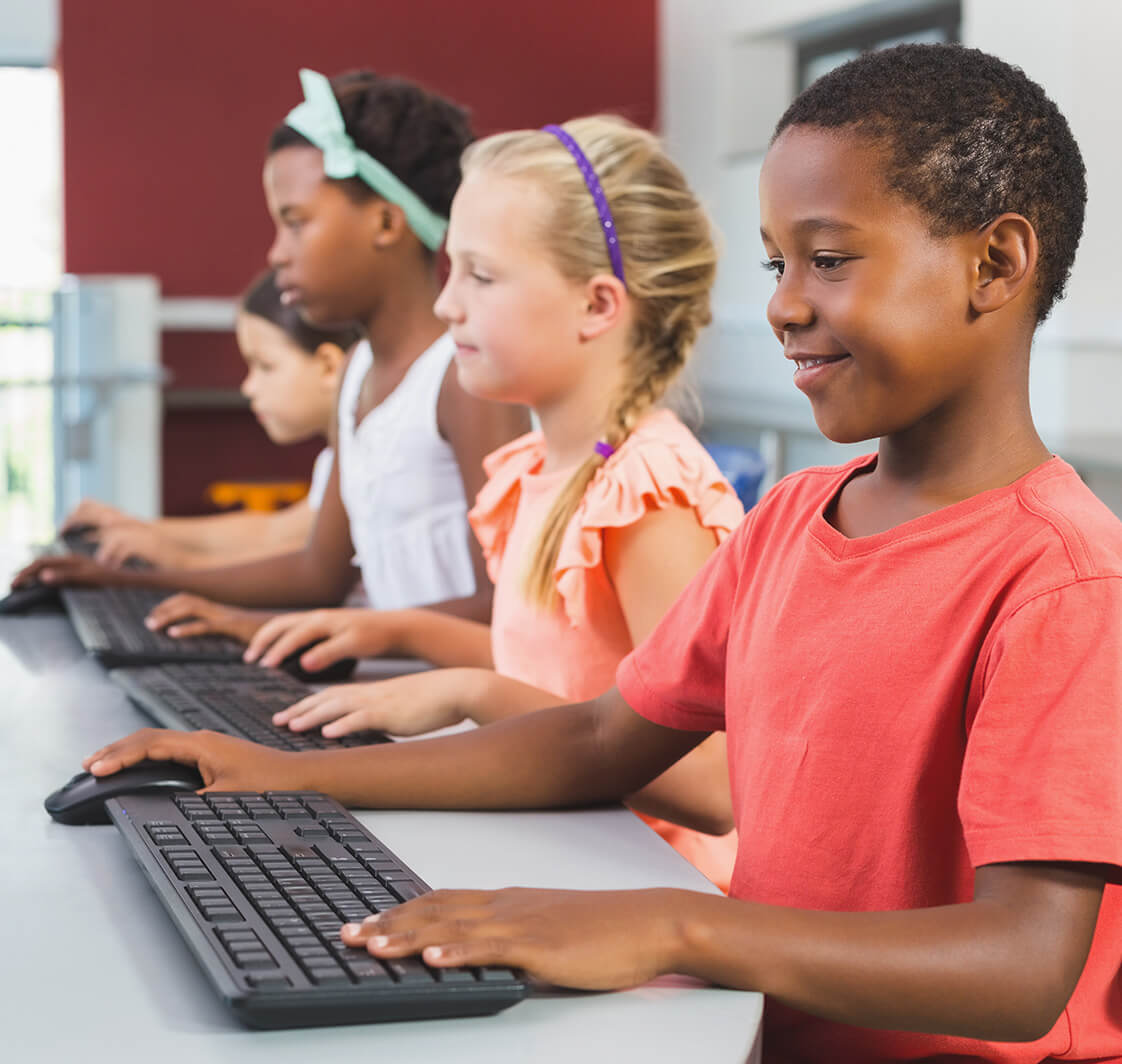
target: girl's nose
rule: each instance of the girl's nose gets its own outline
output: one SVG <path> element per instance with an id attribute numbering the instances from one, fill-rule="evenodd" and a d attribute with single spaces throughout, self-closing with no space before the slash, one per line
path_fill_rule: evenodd
<path id="1" fill-rule="evenodd" d="M 278 229 L 266 256 L 267 265 L 274 270 L 286 265 L 290 256 L 285 246 L 283 230 Z"/>
<path id="2" fill-rule="evenodd" d="M 439 294 L 434 304 L 434 312 L 440 320 L 449 325 L 463 320 L 463 314 L 458 302 L 455 298 L 452 289 L 452 281 L 450 277 Z"/>

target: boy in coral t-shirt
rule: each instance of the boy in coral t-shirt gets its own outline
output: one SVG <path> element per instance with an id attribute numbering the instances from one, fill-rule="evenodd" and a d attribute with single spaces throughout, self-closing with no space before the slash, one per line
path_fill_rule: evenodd
<path id="1" fill-rule="evenodd" d="M 837 441 L 879 439 L 876 455 L 785 479 L 718 549 L 651 636 L 619 667 L 617 690 L 592 702 L 552 709 L 465 735 L 383 749 L 290 757 L 222 737 L 145 732 L 104 749 L 87 761 L 100 775 L 149 755 L 199 763 L 207 783 L 226 790 L 311 785 L 353 804 L 475 808 L 561 805 L 628 794 L 724 725 L 740 844 L 730 899 L 683 892 L 440 891 L 342 930 L 344 940 L 385 958 L 419 952 L 430 965 L 511 963 L 561 985 L 598 989 L 633 985 L 669 971 L 766 993 L 765 1061 L 1122 1061 L 1122 774 L 1122 526 L 1039 440 L 1028 409 L 1028 360 L 1034 330 L 1062 292 L 1082 228 L 1085 185 L 1081 156 L 1061 113 L 1021 71 L 978 51 L 933 44 L 871 53 L 828 74 L 799 97 L 781 120 L 761 171 L 763 240 L 778 282 L 767 315 L 824 434 Z"/>

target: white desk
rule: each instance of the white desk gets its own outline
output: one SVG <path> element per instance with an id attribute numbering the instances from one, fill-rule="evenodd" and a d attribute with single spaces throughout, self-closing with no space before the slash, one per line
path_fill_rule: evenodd
<path id="1" fill-rule="evenodd" d="M 103 743 L 148 723 L 80 648 L 62 614 L 34 614 L 0 618 L 0 778 L 4 779 L 0 818 L 0 900 L 3 904 L 0 1055 L 22 1061 L 178 1064 L 284 1064 L 477 1062 L 485 1064 L 676 1062 L 756 1062 L 761 995 L 699 986 L 684 979 L 665 979 L 625 993 L 595 994 L 543 991 L 495 1017 L 266 1032 L 243 1029 L 222 1007 L 113 827 L 67 827 L 50 822 L 41 800 L 77 770 L 81 757 Z M 703 877 L 625 809 L 527 813 L 372 812 L 360 814 L 363 821 L 434 887 L 496 887 L 510 885 L 568 888 L 709 887 Z"/>

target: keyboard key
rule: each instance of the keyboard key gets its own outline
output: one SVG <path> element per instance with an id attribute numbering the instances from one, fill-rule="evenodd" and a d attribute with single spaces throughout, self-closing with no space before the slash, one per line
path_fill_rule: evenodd
<path id="1" fill-rule="evenodd" d="M 282 974 L 255 974 L 247 977 L 247 982 L 256 989 L 282 989 L 291 987 L 291 980 L 286 976 Z"/>
<path id="2" fill-rule="evenodd" d="M 391 959 L 383 959 L 383 963 L 398 982 L 411 985 L 418 984 L 427 984 L 434 981 L 433 973 L 418 958 L 412 957 Z"/>

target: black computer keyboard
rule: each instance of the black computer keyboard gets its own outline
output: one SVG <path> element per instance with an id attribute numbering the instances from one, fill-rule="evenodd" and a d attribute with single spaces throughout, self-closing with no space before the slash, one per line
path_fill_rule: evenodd
<path id="1" fill-rule="evenodd" d="M 428 891 L 426 884 L 335 801 L 315 792 L 269 792 L 124 796 L 105 803 L 107 810 L 221 998 L 244 1023 L 257 1027 L 286 1027 L 475 1015 L 496 1012 L 522 999 L 529 989 L 520 974 L 506 968 L 432 970 L 417 957 L 383 961 L 341 943 L 339 927 Z"/>
<path id="2" fill-rule="evenodd" d="M 243 663 L 198 663 L 119 668 L 111 670 L 110 675 L 140 708 L 167 727 L 190 730 L 209 729 L 223 732 L 276 748 L 288 750 L 330 749 L 390 741 L 383 732 L 365 731 L 334 739 L 325 737 L 319 731 L 296 733 L 272 723 L 272 715 L 311 694 L 313 689 L 282 671 Z"/>
<path id="3" fill-rule="evenodd" d="M 163 589 L 112 587 L 85 588 L 65 586 L 60 593 L 63 604 L 79 639 L 87 651 L 108 667 L 174 661 L 241 661 L 244 645 L 226 636 L 210 635 L 181 639 L 172 638 L 161 631 L 151 631 L 144 627 L 144 620 L 153 607 L 172 593 Z"/>

